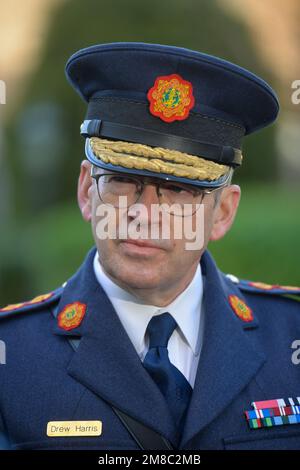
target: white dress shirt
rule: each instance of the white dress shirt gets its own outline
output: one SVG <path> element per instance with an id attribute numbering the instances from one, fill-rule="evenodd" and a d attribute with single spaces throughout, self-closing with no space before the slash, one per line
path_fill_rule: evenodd
<path id="1" fill-rule="evenodd" d="M 202 344 L 203 332 L 204 327 L 202 306 L 203 290 L 203 284 L 200 263 L 192 280 L 185 290 L 172 302 L 168 305 L 164 307 L 159 307 L 145 304 L 140 301 L 134 296 L 114 283 L 104 271 L 99 261 L 97 251 L 94 260 L 94 269 L 96 277 L 110 300 L 121 322 L 140 358 L 142 362 L 148 350 L 149 341 L 145 334 L 147 326 L 151 318 L 164 312 L 169 312 L 176 321 L 178 326 L 171 335 L 168 345 L 169 359 L 183 374 L 193 388 L 195 379 Z"/>

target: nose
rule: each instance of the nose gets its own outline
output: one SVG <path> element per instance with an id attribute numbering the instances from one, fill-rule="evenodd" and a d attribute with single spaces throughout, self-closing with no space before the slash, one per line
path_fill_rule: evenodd
<path id="1" fill-rule="evenodd" d="M 156 185 L 152 183 L 148 183 L 146 184 L 145 184 L 141 195 L 138 200 L 138 203 L 146 205 L 150 205 L 149 206 L 154 203 L 155 204 L 159 204 L 158 190 Z"/>
<path id="2" fill-rule="evenodd" d="M 128 212 L 128 216 L 134 218 L 136 217 L 136 213 L 134 209 L 137 204 L 141 204 L 145 207 L 146 211 L 142 211 L 139 215 L 140 222 L 141 220 L 145 223 L 151 223 L 151 208 L 152 204 L 159 204 L 158 190 L 156 185 L 152 183 L 148 183 L 144 185 L 142 193 L 139 198 L 135 204 L 129 208 Z"/>

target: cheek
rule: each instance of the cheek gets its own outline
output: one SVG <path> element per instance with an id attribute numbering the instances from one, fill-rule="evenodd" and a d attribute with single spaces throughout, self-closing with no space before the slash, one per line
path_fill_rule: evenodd
<path id="1" fill-rule="evenodd" d="M 91 192 L 91 207 L 92 215 L 91 222 L 93 234 L 94 238 L 96 242 L 103 241 L 103 237 L 102 235 L 104 232 L 102 227 L 105 227 L 105 223 L 108 219 L 105 209 L 107 207 L 99 201 L 99 198 L 95 196 L 95 191 Z"/>
<path id="2" fill-rule="evenodd" d="M 202 205 L 195 214 L 191 217 L 187 217 L 174 219 L 175 222 L 172 226 L 172 231 L 174 243 L 175 243 L 177 252 L 181 250 L 182 251 L 186 251 L 185 248 L 186 243 L 197 239 L 198 253 L 202 248 L 204 246 L 206 246 L 209 239 L 213 224 L 213 209 L 208 205 Z M 181 233 L 181 239 L 176 237 L 176 233 L 180 235 Z M 202 239 L 202 245 L 200 242 Z M 199 244 L 201 244 L 201 248 L 200 248 Z"/>
<path id="3" fill-rule="evenodd" d="M 205 207 L 204 218 L 204 233 L 206 244 L 209 241 L 213 226 L 214 222 L 214 215 L 215 215 L 213 206 L 210 205 Z"/>
<path id="4" fill-rule="evenodd" d="M 90 199 L 90 200 L 95 199 L 95 202 L 99 201 L 98 200 L 98 194 L 96 186 L 96 184 L 93 180 L 92 183 L 89 188 L 88 191 L 88 195 Z"/>
<path id="5" fill-rule="evenodd" d="M 127 217 L 127 212 L 121 212 L 113 207 L 102 203 L 99 199 L 93 200 L 92 217 L 92 228 L 94 239 L 99 250 L 105 258 L 112 256 L 118 255 L 119 239 L 124 239 L 128 237 L 126 228 L 129 225 L 124 222 Z"/>

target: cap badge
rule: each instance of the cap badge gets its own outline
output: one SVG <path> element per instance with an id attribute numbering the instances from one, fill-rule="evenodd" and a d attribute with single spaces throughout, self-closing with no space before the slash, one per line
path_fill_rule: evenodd
<path id="1" fill-rule="evenodd" d="M 229 295 L 229 301 L 232 308 L 236 315 L 242 320 L 246 322 L 249 322 L 253 320 L 253 316 L 251 308 L 241 299 L 238 297 L 234 295 Z"/>
<path id="2" fill-rule="evenodd" d="M 147 96 L 150 103 L 150 113 L 169 123 L 178 120 L 185 120 L 189 115 L 189 113 L 195 102 L 193 94 L 193 88 L 191 82 L 184 80 L 180 75 L 175 74 L 164 76 L 158 76 L 156 79 L 153 87 L 149 89 Z"/>
<path id="3" fill-rule="evenodd" d="M 68 331 L 78 327 L 81 323 L 84 317 L 86 310 L 86 305 L 79 302 L 76 302 L 71 304 L 66 305 L 64 309 L 59 313 L 58 318 L 58 323 L 59 327 L 63 329 Z"/>

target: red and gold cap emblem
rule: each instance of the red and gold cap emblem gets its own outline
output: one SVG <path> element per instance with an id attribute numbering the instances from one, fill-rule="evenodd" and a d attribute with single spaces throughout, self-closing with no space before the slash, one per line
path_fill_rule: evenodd
<path id="1" fill-rule="evenodd" d="M 154 85 L 148 92 L 147 96 L 150 103 L 150 112 L 164 121 L 169 123 L 178 120 L 185 120 L 189 115 L 189 113 L 195 102 L 193 94 L 193 88 L 191 82 L 184 80 L 180 75 L 175 74 L 164 76 L 158 76 L 155 81 Z"/>
<path id="2" fill-rule="evenodd" d="M 249 322 L 253 320 L 253 316 L 251 308 L 241 299 L 237 296 L 233 295 L 229 295 L 229 301 L 232 308 L 236 315 L 242 320 L 246 322 Z"/>
<path id="3" fill-rule="evenodd" d="M 66 305 L 64 309 L 59 313 L 58 317 L 58 323 L 59 327 L 63 329 L 68 331 L 78 327 L 81 323 L 84 317 L 86 310 L 86 305 L 79 302 L 76 302 L 71 304 Z"/>

